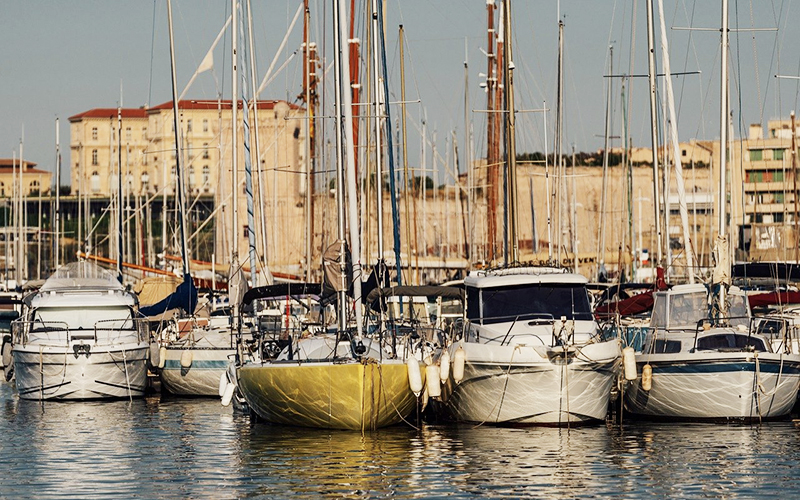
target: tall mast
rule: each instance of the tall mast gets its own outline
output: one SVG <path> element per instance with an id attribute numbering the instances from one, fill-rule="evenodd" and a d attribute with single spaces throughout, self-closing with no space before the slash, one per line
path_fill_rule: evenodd
<path id="1" fill-rule="evenodd" d="M 308 0 L 304 0 L 304 23 L 303 46 L 303 91 L 302 98 L 306 106 L 306 129 L 304 145 L 305 149 L 306 169 L 305 173 L 306 179 L 306 193 L 305 202 L 306 222 L 305 226 L 306 260 L 305 278 L 307 282 L 311 281 L 313 242 L 313 176 L 312 172 L 313 166 L 313 135 L 314 103 L 312 99 L 312 84 L 311 77 L 313 66 L 309 31 L 310 15 Z"/>
<path id="2" fill-rule="evenodd" d="M 117 176 L 116 211 L 117 236 L 116 249 L 116 264 L 118 276 L 118 280 L 122 283 L 122 262 L 124 258 L 123 243 L 123 223 L 122 176 L 122 159 L 121 146 L 122 124 L 121 101 L 118 107 L 118 112 L 117 116 L 118 120 L 117 135 Z"/>
<path id="3" fill-rule="evenodd" d="M 487 220 L 488 249 L 487 260 L 491 263 L 495 258 L 497 223 L 496 208 L 497 204 L 498 160 L 495 155 L 496 133 L 496 119 L 494 111 L 495 94 L 498 90 L 498 80 L 496 75 L 495 50 L 495 41 L 496 35 L 494 25 L 494 15 L 495 5 L 494 0 L 487 0 L 487 18 L 488 22 L 487 35 L 487 59 L 488 63 L 487 76 L 487 160 L 487 182 L 488 186 L 487 203 Z"/>
<path id="4" fill-rule="evenodd" d="M 597 256 L 597 261 L 598 265 L 596 274 L 596 278 L 599 278 L 601 268 L 604 267 L 605 246 L 606 209 L 607 197 L 609 152 L 610 116 L 610 103 L 612 94 L 613 62 L 613 46 L 609 46 L 609 74 L 606 100 L 605 113 L 604 147 L 603 162 L 603 173 L 600 212 L 600 234 L 598 239 Z"/>
<path id="5" fill-rule="evenodd" d="M 404 196 L 406 227 L 406 241 L 408 268 L 411 269 L 412 243 L 411 234 L 412 230 L 411 215 L 411 210 L 409 198 L 409 173 L 407 153 L 406 101 L 405 82 L 404 47 L 405 42 L 403 25 L 399 25 L 399 39 L 401 87 L 401 120 L 402 142 L 404 181 Z M 413 277 L 415 273 L 408 273 Z"/>
<path id="6" fill-rule="evenodd" d="M 662 228 L 661 221 L 661 200 L 658 158 L 658 138 L 656 96 L 656 75 L 657 71 L 655 53 L 653 9 L 652 0 L 646 0 L 647 31 L 648 47 L 648 75 L 650 94 L 651 142 L 652 152 L 653 178 L 655 221 L 657 256 L 657 266 L 662 267 L 664 263 Z"/>
<path id="7" fill-rule="evenodd" d="M 469 80 L 468 54 L 467 47 L 467 41 L 465 38 L 464 84 L 464 104 L 465 150 L 465 159 L 467 178 L 467 225 L 468 231 L 465 235 L 466 245 L 467 271 L 471 268 L 473 260 L 473 239 L 474 231 L 472 215 L 473 205 L 473 184 L 472 153 L 472 131 L 470 119 Z M 415 227 L 416 225 L 416 203 L 414 203 L 415 217 Z"/>
<path id="8" fill-rule="evenodd" d="M 54 270 L 58 268 L 60 261 L 60 194 L 61 172 L 60 138 L 59 131 L 59 119 L 56 117 L 56 174 L 54 219 L 54 246 L 53 250 L 54 254 Z"/>
<path id="9" fill-rule="evenodd" d="M 511 254 L 505 256 L 505 263 L 509 264 L 509 256 L 512 262 L 519 262 L 519 247 L 517 235 L 516 177 L 515 113 L 513 85 L 513 73 L 514 67 L 512 50 L 511 15 L 511 0 L 505 0 L 504 19 L 504 54 L 505 64 L 504 68 L 506 116 L 506 167 L 508 171 L 508 200 L 509 228 L 509 242 L 511 249 Z"/>
<path id="10" fill-rule="evenodd" d="M 263 199 L 264 195 L 264 184 L 261 182 L 262 178 L 262 166 L 260 149 L 260 145 L 258 101 L 258 94 L 255 80 L 257 73 L 256 65 L 257 61 L 255 51 L 252 13 L 250 0 L 247 0 L 248 18 L 248 32 L 250 63 L 250 77 L 252 97 L 254 141 L 254 149 L 251 156 L 251 164 L 255 164 L 258 193 L 258 199 Z M 267 248 L 266 225 L 263 203 L 257 203 L 256 206 L 258 213 L 253 215 L 258 217 L 261 242 L 263 246 L 262 251 Z M 264 283 L 271 284 L 271 272 L 264 272 Z M 264 262 L 267 269 L 266 254 L 264 252 Z M 256 228 L 252 226 L 251 230 L 255 233 Z"/>
<path id="11" fill-rule="evenodd" d="M 176 191 L 177 207 L 180 226 L 179 230 L 182 255 L 183 271 L 183 276 L 185 280 L 189 275 L 189 261 L 190 257 L 187 244 L 186 231 L 185 208 L 183 180 L 181 165 L 182 153 L 181 148 L 177 93 L 172 16 L 171 0 L 168 0 L 167 4 L 168 8 L 168 16 L 170 47 L 171 73 L 173 104 L 173 121 L 175 133 L 176 167 L 176 176 L 177 182 Z"/>
<path id="12" fill-rule="evenodd" d="M 383 191 L 383 149 L 381 127 L 383 112 L 381 104 L 380 69 L 379 30 L 378 7 L 377 2 L 383 0 L 372 0 L 371 5 L 372 43 L 373 73 L 372 77 L 373 99 L 373 106 L 376 156 L 375 160 L 376 178 L 377 224 L 378 282 L 382 287 L 385 283 L 383 274 L 384 246 L 384 226 Z M 400 274 L 401 270 L 398 268 L 396 273 Z"/>
<path id="13" fill-rule="evenodd" d="M 563 136 L 563 33 L 564 23 L 559 18 L 558 29 L 558 66 L 557 85 L 556 142 L 555 153 L 557 160 L 555 187 L 556 198 L 555 207 L 556 222 L 555 226 L 557 247 L 556 251 L 558 263 L 562 263 L 561 253 L 564 221 L 562 200 L 564 193 Z"/>
<path id="14" fill-rule="evenodd" d="M 728 48 L 728 0 L 723 0 L 721 18 L 721 50 L 720 83 L 720 164 L 718 208 L 718 231 L 715 251 L 716 257 L 716 266 L 713 279 L 714 289 L 717 293 L 714 303 L 720 318 L 727 314 L 727 291 L 726 287 L 729 282 L 730 271 L 729 262 L 729 244 L 727 234 L 725 209 L 726 205 L 727 138 L 728 116 L 728 70 L 727 66 Z"/>
<path id="15" fill-rule="evenodd" d="M 797 161 L 796 127 L 795 114 L 793 110 L 791 113 L 791 130 L 792 134 L 791 143 L 792 150 L 791 155 L 791 163 L 793 182 L 794 215 L 793 219 L 795 235 L 794 256 L 794 263 L 800 263 L 798 259 L 800 250 L 800 233 L 798 233 L 798 206 Z"/>

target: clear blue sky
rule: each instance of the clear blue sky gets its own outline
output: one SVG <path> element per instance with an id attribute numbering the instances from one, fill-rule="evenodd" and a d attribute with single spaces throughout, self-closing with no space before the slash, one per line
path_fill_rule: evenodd
<path id="1" fill-rule="evenodd" d="M 61 118 L 61 141 L 66 175 L 69 135 L 68 116 L 96 107 L 116 107 L 122 83 L 125 107 L 159 104 L 171 100 L 165 0 L 68 1 L 0 1 L 0 111 L 0 157 L 11 157 L 25 129 L 25 158 L 48 170 L 54 166 L 55 117 Z M 439 151 L 444 152 L 444 137 L 456 130 L 460 152 L 464 152 L 464 59 L 469 61 L 469 96 L 471 109 L 485 109 L 480 73 L 485 72 L 486 0 L 387 0 L 387 54 L 392 90 L 399 101 L 398 25 L 404 24 L 407 40 L 406 63 L 407 99 L 423 101 L 408 107 L 409 118 L 418 124 L 425 109 L 430 132 L 436 128 Z M 605 92 L 603 74 L 607 71 L 609 42 L 613 42 L 615 73 L 627 73 L 631 67 L 632 17 L 636 6 L 633 74 L 647 73 L 644 0 L 563 0 L 559 8 L 565 23 L 565 145 L 575 143 L 579 151 L 601 148 Z M 798 81 L 776 81 L 774 73 L 797 75 L 800 70 L 800 30 L 787 28 L 800 25 L 800 6 L 790 0 L 731 1 L 731 28 L 777 28 L 777 31 L 731 33 L 731 84 L 736 136 L 740 127 L 788 114 L 798 106 Z M 721 4 L 705 0 L 663 0 L 673 71 L 700 70 L 703 74 L 674 79 L 679 116 L 679 139 L 718 137 L 719 32 L 679 31 L 670 28 L 681 26 L 719 28 Z M 556 69 L 558 3 L 554 1 L 513 0 L 513 19 L 518 109 L 540 108 L 546 99 L 548 108 L 547 150 L 552 151 Z M 184 87 L 223 24 L 231 7 L 228 1 L 174 0 L 178 88 Z M 273 57 L 300 2 L 253 1 L 260 80 Z M 630 132 L 635 145 L 649 146 L 646 78 L 633 81 Z M 519 114 L 518 152 L 544 150 L 544 119 L 540 113 Z M 267 88 L 261 97 L 293 100 L 300 90 L 300 53 Z M 229 37 L 215 50 L 215 76 L 230 99 Z M 214 99 L 218 90 L 210 72 L 200 75 L 187 98 Z M 322 15 L 331 13 L 330 1 L 311 0 L 314 39 L 323 43 Z M 485 114 L 471 113 L 475 134 L 475 156 L 484 155 Z M 278 59 L 277 67 L 300 46 L 302 29 L 300 21 Z M 412 166 L 418 164 L 420 138 L 410 123 L 409 159 Z M 614 135 L 619 135 L 622 123 L 618 81 L 615 85 Z M 364 0 L 357 0 L 357 9 L 363 9 Z"/>

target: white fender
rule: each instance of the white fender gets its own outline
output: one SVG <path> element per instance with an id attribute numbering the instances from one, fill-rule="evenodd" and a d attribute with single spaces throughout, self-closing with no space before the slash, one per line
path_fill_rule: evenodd
<path id="1" fill-rule="evenodd" d="M 414 393 L 417 398 L 422 391 L 423 385 L 419 363 L 414 356 L 409 356 L 406 361 L 410 390 Z"/>
<path id="2" fill-rule="evenodd" d="M 190 349 L 185 349 L 181 351 L 180 363 L 182 368 L 190 368 L 192 364 L 193 360 L 193 351 Z"/>
<path id="3" fill-rule="evenodd" d="M 459 347 L 454 353 L 453 364 L 453 378 L 456 384 L 460 383 L 464 376 L 465 365 L 466 359 L 466 354 L 463 348 Z"/>
<path id="4" fill-rule="evenodd" d="M 637 372 L 635 356 L 635 350 L 631 347 L 626 347 L 622 350 L 623 352 L 624 375 L 626 380 L 631 381 L 637 379 Z"/>
<path id="5" fill-rule="evenodd" d="M 449 377 L 450 371 L 450 357 L 449 352 L 446 348 L 440 357 L 439 361 L 440 371 L 440 378 L 443 384 L 445 383 Z"/>
<path id="6" fill-rule="evenodd" d="M 643 366 L 642 377 L 641 386 L 642 384 L 642 389 L 646 391 L 650 391 L 652 384 L 652 366 L 648 363 Z"/>
<path id="7" fill-rule="evenodd" d="M 162 345 L 159 350 L 158 363 L 158 368 L 162 369 L 164 368 L 167 356 L 167 351 L 166 346 Z"/>
<path id="8" fill-rule="evenodd" d="M 229 406 L 232 400 L 236 386 L 231 383 L 226 386 L 225 391 L 222 397 L 221 403 L 225 407 Z"/>
<path id="9" fill-rule="evenodd" d="M 430 397 L 432 398 L 441 396 L 441 383 L 440 379 L 439 366 L 435 364 L 431 364 L 426 367 L 426 381 L 427 391 Z"/>
<path id="10" fill-rule="evenodd" d="M 228 383 L 228 380 L 227 371 L 222 373 L 220 377 L 219 388 L 219 395 L 222 399 L 226 391 Z"/>

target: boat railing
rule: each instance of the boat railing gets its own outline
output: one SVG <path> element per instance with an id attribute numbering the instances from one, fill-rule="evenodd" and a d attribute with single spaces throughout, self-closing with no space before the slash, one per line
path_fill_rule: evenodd
<path id="1" fill-rule="evenodd" d="M 101 345 L 118 343 L 122 341 L 128 341 L 134 335 L 138 342 L 144 342 L 148 337 L 148 324 L 145 319 L 130 319 L 118 320 L 101 320 L 95 323 L 94 328 L 70 328 L 69 323 L 58 321 L 45 321 L 38 319 L 32 321 L 24 320 L 15 320 L 12 324 L 12 331 L 14 342 L 24 346 L 30 342 L 35 341 L 45 345 L 68 346 L 70 342 L 86 340 Z"/>
<path id="2" fill-rule="evenodd" d="M 116 343 L 124 338 L 135 336 L 138 342 L 142 342 L 149 339 L 149 324 L 147 320 L 142 318 L 127 318 L 125 319 L 119 319 L 99 320 L 94 325 L 94 341 L 97 343 Z M 73 333 L 72 338 L 77 338 Z"/>
<path id="3" fill-rule="evenodd" d="M 40 319 L 33 321 L 19 319 L 12 322 L 12 333 L 14 343 L 24 345 L 30 342 L 32 337 L 36 340 L 47 345 L 69 345 L 69 328 L 68 324 L 64 322 L 44 321 Z"/>

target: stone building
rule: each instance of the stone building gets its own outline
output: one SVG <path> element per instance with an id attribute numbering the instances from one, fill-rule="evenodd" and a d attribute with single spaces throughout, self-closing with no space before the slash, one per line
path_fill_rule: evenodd
<path id="1" fill-rule="evenodd" d="M 22 177 L 22 181 L 23 193 L 28 196 L 33 195 L 49 193 L 51 184 L 52 172 L 47 171 L 35 168 L 37 164 L 26 160 L 23 162 Z M 0 198 L 10 198 L 14 191 L 13 186 L 15 182 L 19 184 L 20 160 L 9 159 L 0 159 Z"/>

